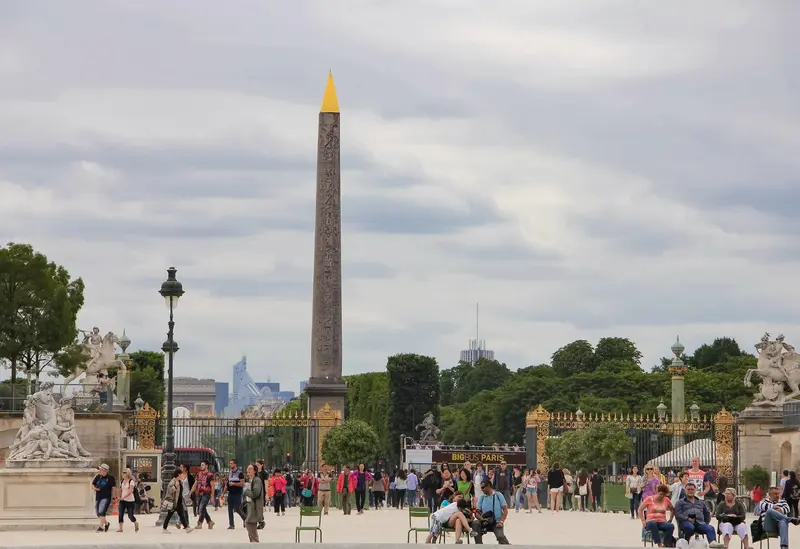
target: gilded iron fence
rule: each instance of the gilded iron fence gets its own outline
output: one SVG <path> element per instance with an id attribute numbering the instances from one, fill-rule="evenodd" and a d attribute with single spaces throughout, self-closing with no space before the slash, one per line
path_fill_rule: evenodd
<path id="1" fill-rule="evenodd" d="M 566 412 L 551 413 L 540 405 L 528 413 L 526 423 L 528 441 L 535 441 L 535 460 L 528 460 L 541 470 L 546 470 L 551 466 L 547 450 L 547 440 L 561 436 L 567 432 L 598 423 L 609 423 L 619 425 L 630 438 L 633 450 L 625 459 L 617 462 L 608 473 L 616 475 L 626 475 L 634 464 L 640 467 L 640 471 L 646 463 L 657 465 L 665 475 L 670 471 L 679 471 L 690 467 L 692 458 L 700 457 L 702 467 L 714 470 L 717 476 L 728 477 L 730 485 L 735 486 L 738 467 L 738 436 L 734 415 L 724 409 L 712 416 L 701 416 L 685 421 L 675 421 L 667 416 L 632 414 L 589 414 Z M 533 452 L 533 443 L 528 445 Z"/>
<path id="2" fill-rule="evenodd" d="M 176 448 L 211 450 L 224 469 L 230 459 L 235 459 L 241 464 L 249 463 L 262 458 L 269 469 L 288 467 L 293 470 L 308 468 L 318 471 L 323 463 L 321 452 L 322 442 L 330 429 L 342 422 L 341 413 L 326 405 L 312 416 L 301 413 L 279 413 L 268 415 L 253 413 L 236 416 L 214 415 L 196 415 L 185 417 L 173 417 L 174 444 Z M 146 404 L 134 416 L 132 424 L 128 430 L 128 447 L 132 449 L 164 448 L 167 419 Z"/>

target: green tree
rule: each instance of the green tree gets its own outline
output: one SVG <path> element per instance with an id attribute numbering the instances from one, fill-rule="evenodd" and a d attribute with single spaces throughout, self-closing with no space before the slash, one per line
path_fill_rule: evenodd
<path id="1" fill-rule="evenodd" d="M 391 455 L 396 452 L 399 444 L 399 440 L 390 440 L 387 421 L 389 406 L 389 385 L 387 372 L 372 372 L 344 377 L 348 390 L 345 402 L 345 417 L 349 419 L 359 419 L 372 426 L 378 437 L 380 453 L 387 455 Z"/>
<path id="2" fill-rule="evenodd" d="M 751 467 L 743 469 L 741 473 L 742 480 L 748 490 L 752 490 L 755 485 L 760 485 L 764 492 L 769 487 L 770 479 L 770 472 L 759 465 L 755 465 Z"/>
<path id="3" fill-rule="evenodd" d="M 689 365 L 699 370 L 713 370 L 717 365 L 726 363 L 729 359 L 746 355 L 741 349 L 735 339 L 726 337 L 716 338 L 711 344 L 704 344 L 697 348 L 692 356 L 687 359 Z"/>
<path id="4" fill-rule="evenodd" d="M 594 351 L 596 361 L 599 365 L 606 361 L 615 360 L 634 363 L 640 366 L 642 355 L 634 343 L 627 338 L 619 337 L 607 337 L 600 339 Z"/>
<path id="5" fill-rule="evenodd" d="M 347 421 L 330 429 L 322 444 L 322 455 L 325 462 L 334 465 L 356 465 L 361 462 L 366 463 L 375 459 L 379 442 L 378 437 L 370 425 L 363 421 L 349 418 Z"/>
<path id="6" fill-rule="evenodd" d="M 9 243 L 6 248 L 0 248 L 0 359 L 10 362 L 12 387 L 14 388 L 18 369 L 24 370 L 30 379 L 37 378 L 44 368 L 67 365 L 76 355 L 66 350 L 75 343 L 77 331 L 76 324 L 77 315 L 84 302 L 84 282 L 79 278 L 73 280 L 65 268 L 47 260 L 46 256 L 37 252 L 29 245 Z"/>
<path id="7" fill-rule="evenodd" d="M 128 366 L 130 373 L 130 389 L 131 399 L 134 400 L 139 396 L 153 408 L 162 414 L 165 410 L 166 391 L 165 384 L 165 357 L 162 352 L 141 350 L 129 354 L 130 360 Z"/>
<path id="8" fill-rule="evenodd" d="M 551 463 L 555 463 L 575 469 L 602 467 L 623 459 L 633 451 L 633 444 L 624 429 L 619 425 L 612 423 L 593 423 L 581 429 L 567 432 L 560 437 L 548 440 L 548 452 Z"/>
<path id="9" fill-rule="evenodd" d="M 435 358 L 413 354 L 398 354 L 388 358 L 387 367 L 390 402 L 388 410 L 388 431 L 390 440 L 398 442 L 401 435 L 416 436 L 416 426 L 428 412 L 432 412 L 438 423 L 440 394 L 439 381 L 439 369 Z"/>
<path id="10" fill-rule="evenodd" d="M 511 378 L 512 373 L 506 365 L 495 360 L 483 358 L 476 361 L 474 365 L 460 364 L 456 371 L 459 375 L 458 384 L 454 396 L 454 402 L 465 402 L 475 395 L 482 391 L 494 389 L 503 385 L 507 379 Z"/>
<path id="11" fill-rule="evenodd" d="M 447 406 L 454 403 L 455 381 L 455 377 L 453 369 L 445 369 L 440 371 L 440 402 L 441 406 Z"/>
<path id="12" fill-rule="evenodd" d="M 552 356 L 551 363 L 554 370 L 559 376 L 564 377 L 579 373 L 588 373 L 593 372 L 596 366 L 596 360 L 593 346 L 587 340 L 577 340 L 557 350 Z"/>

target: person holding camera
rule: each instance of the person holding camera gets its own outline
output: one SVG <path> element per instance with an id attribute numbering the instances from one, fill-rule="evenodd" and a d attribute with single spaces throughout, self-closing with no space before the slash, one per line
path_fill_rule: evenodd
<path id="1" fill-rule="evenodd" d="M 710 513 L 708 508 L 703 501 L 697 498 L 697 489 L 696 485 L 690 482 L 685 486 L 686 498 L 677 502 L 674 506 L 675 508 L 675 515 L 684 538 L 688 541 L 696 534 L 705 534 L 710 544 L 714 543 L 716 536 L 716 532 L 714 528 L 707 523 L 710 521 Z"/>
<path id="2" fill-rule="evenodd" d="M 482 544 L 482 536 L 488 532 L 493 532 L 497 540 L 498 544 L 510 544 L 504 533 L 504 524 L 508 514 L 508 508 L 507 503 L 503 495 L 493 489 L 492 480 L 487 478 L 481 481 L 481 489 L 482 495 L 478 498 L 476 511 L 474 510 L 475 518 L 472 523 L 472 527 L 475 532 L 475 540 L 476 544 Z"/>

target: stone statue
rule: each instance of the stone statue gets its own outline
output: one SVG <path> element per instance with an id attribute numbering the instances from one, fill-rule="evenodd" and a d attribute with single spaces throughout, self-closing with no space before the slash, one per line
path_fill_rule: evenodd
<path id="1" fill-rule="evenodd" d="M 59 442 L 66 444 L 69 449 L 70 455 L 75 456 L 88 457 L 90 454 L 82 447 L 75 428 L 75 417 L 73 407 L 73 398 L 67 395 L 61 402 L 57 412 L 57 423 L 55 428 L 57 433 Z"/>
<path id="2" fill-rule="evenodd" d="M 49 460 L 54 459 L 78 459 L 85 460 L 90 455 L 81 445 L 75 430 L 71 398 L 67 396 L 59 407 L 53 397 L 53 383 L 46 382 L 41 385 L 40 391 L 27 397 L 25 410 L 23 414 L 23 424 L 16 435 L 14 443 L 9 447 L 10 453 L 7 461 Z"/>
<path id="3" fill-rule="evenodd" d="M 113 368 L 118 368 L 120 372 L 127 372 L 126 364 L 121 360 L 117 359 L 115 345 L 119 344 L 121 340 L 112 332 L 108 332 L 103 338 L 99 334 L 99 330 L 96 326 L 91 332 L 80 330 L 84 335 L 83 342 L 80 344 L 85 352 L 89 357 L 84 365 L 77 367 L 75 373 L 66 378 L 65 384 L 69 384 L 85 372 L 89 376 L 94 375 L 101 371 Z"/>
<path id="4" fill-rule="evenodd" d="M 757 368 L 748 370 L 744 379 L 744 385 L 750 387 L 753 374 L 757 374 L 763 380 L 753 403 L 754 405 L 779 407 L 783 405 L 786 400 L 793 400 L 800 396 L 800 355 L 796 352 L 794 347 L 784 342 L 784 338 L 782 334 L 770 341 L 770 333 L 765 333 L 760 342 L 755 347 L 758 353 Z M 790 393 L 785 394 L 787 386 Z"/>
<path id="5" fill-rule="evenodd" d="M 433 442 L 437 440 L 441 430 L 434 424 L 434 416 L 432 412 L 428 412 L 424 417 L 423 422 L 414 428 L 420 432 L 419 438 L 420 442 Z"/>

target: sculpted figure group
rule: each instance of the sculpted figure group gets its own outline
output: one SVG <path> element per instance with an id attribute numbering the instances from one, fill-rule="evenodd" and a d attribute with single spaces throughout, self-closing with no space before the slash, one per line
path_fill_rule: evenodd
<path id="1" fill-rule="evenodd" d="M 748 370 L 744 380 L 745 386 L 751 386 L 752 375 L 757 375 L 761 378 L 762 382 L 753 404 L 760 406 L 781 407 L 785 401 L 797 399 L 800 395 L 800 356 L 792 345 L 785 342 L 782 334 L 771 340 L 769 333 L 765 333 L 760 342 L 755 345 L 758 355 L 757 368 Z"/>
<path id="2" fill-rule="evenodd" d="M 57 405 L 53 397 L 53 383 L 46 382 L 41 385 L 40 391 L 27 397 L 23 418 L 23 424 L 17 434 L 14 442 L 10 447 L 9 461 L 63 459 L 84 459 L 90 455 L 83 447 L 76 432 L 72 397 L 66 396 Z"/>

